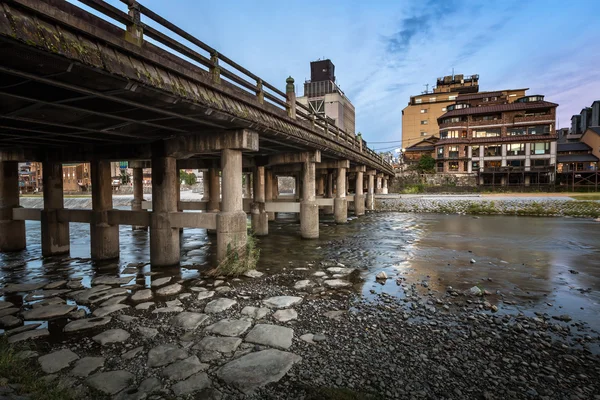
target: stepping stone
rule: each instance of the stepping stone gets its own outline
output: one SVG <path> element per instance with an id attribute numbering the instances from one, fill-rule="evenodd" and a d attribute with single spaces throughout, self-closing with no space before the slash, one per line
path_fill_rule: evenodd
<path id="1" fill-rule="evenodd" d="M 205 313 L 219 313 L 224 311 L 228 309 L 237 304 L 237 301 L 231 299 L 225 298 L 221 298 L 214 300 L 210 301 L 206 306 L 204 310 Z"/>
<path id="2" fill-rule="evenodd" d="M 31 324 L 27 324 L 10 330 L 5 331 L 5 334 L 8 336 L 14 335 L 20 333 L 32 330 L 39 328 L 42 324 L 40 323 L 35 323 Z"/>
<path id="3" fill-rule="evenodd" d="M 215 292 L 214 291 L 210 291 L 204 290 L 206 291 L 200 291 L 198 294 L 197 300 L 203 300 L 214 296 Z"/>
<path id="4" fill-rule="evenodd" d="M 49 299 L 54 297 L 66 294 L 72 291 L 68 289 L 55 289 L 51 290 L 47 290 L 37 291 L 27 294 L 23 299 L 28 302 L 33 301 L 45 299 Z"/>
<path id="5" fill-rule="evenodd" d="M 123 304 L 114 304 L 116 305 L 111 305 L 104 307 L 99 308 L 94 311 L 93 314 L 94 317 L 103 317 L 124 309 L 130 308 L 130 306 Z"/>
<path id="6" fill-rule="evenodd" d="M 135 277 L 126 277 L 104 276 L 100 276 L 95 278 L 94 278 L 91 283 L 93 285 L 121 285 L 128 284 Z"/>
<path id="7" fill-rule="evenodd" d="M 213 283 L 213 287 L 217 287 L 223 284 L 224 284 L 224 280 L 215 280 Z"/>
<path id="8" fill-rule="evenodd" d="M 276 296 L 262 301 L 266 306 L 274 308 L 288 308 L 301 302 L 303 298 L 292 296 Z"/>
<path id="9" fill-rule="evenodd" d="M 100 357 L 84 357 L 76 362 L 72 371 L 71 372 L 72 375 L 80 377 L 86 377 L 95 371 L 103 366 L 106 358 Z"/>
<path id="10" fill-rule="evenodd" d="M 90 329 L 105 325 L 111 322 L 111 317 L 102 317 L 98 318 L 92 318 L 84 319 L 73 321 L 67 324 L 64 329 L 64 332 L 72 332 Z"/>
<path id="11" fill-rule="evenodd" d="M 156 294 L 162 296 L 167 296 L 176 294 L 182 291 L 183 288 L 181 284 L 175 283 L 176 284 L 169 285 L 161 288 L 156 291 Z"/>
<path id="12" fill-rule="evenodd" d="M 29 350 L 25 350 L 17 353 L 14 355 L 19 359 L 24 360 L 32 358 L 38 357 L 39 354 L 37 352 Z"/>
<path id="13" fill-rule="evenodd" d="M 162 277 L 164 278 L 159 278 L 155 280 L 151 283 L 151 287 L 156 288 L 154 287 L 159 287 L 165 285 L 171 281 L 172 277 Z"/>
<path id="14" fill-rule="evenodd" d="M 323 283 L 326 287 L 331 288 L 338 288 L 349 287 L 353 284 L 349 282 L 341 279 L 332 279 L 330 280 L 325 280 Z"/>
<path id="15" fill-rule="evenodd" d="M 191 287 L 190 290 L 194 292 L 204 292 L 208 291 L 208 289 L 204 287 L 196 286 L 195 287 Z"/>
<path id="16" fill-rule="evenodd" d="M 132 387 L 123 391 L 113 398 L 115 400 L 143 400 L 147 399 L 149 395 L 162 390 L 162 384 L 158 378 L 154 377 L 149 377 L 143 381 L 135 391 Z"/>
<path id="17" fill-rule="evenodd" d="M 297 290 L 305 290 L 315 285 L 314 284 L 314 283 L 309 280 L 301 280 L 297 282 L 296 282 L 294 286 L 294 289 Z"/>
<path id="18" fill-rule="evenodd" d="M 328 275 L 324 272 L 322 271 L 318 271 L 312 274 L 312 275 L 316 277 L 322 277 Z"/>
<path id="19" fill-rule="evenodd" d="M 140 290 L 136 292 L 131 296 L 131 300 L 135 302 L 146 301 L 152 299 L 153 295 L 152 291 L 149 289 L 143 289 L 145 290 Z"/>
<path id="20" fill-rule="evenodd" d="M 47 336 L 51 333 L 46 329 L 36 329 L 13 335 L 9 337 L 8 342 L 10 344 L 26 340 Z"/>
<path id="21" fill-rule="evenodd" d="M 141 335 L 148 339 L 153 339 L 159 333 L 157 329 L 153 328 L 143 327 L 139 326 L 141 327 L 137 327 L 138 333 L 139 331 Z"/>
<path id="22" fill-rule="evenodd" d="M 276 325 L 264 324 L 257 324 L 245 337 L 246 342 L 264 345 L 283 349 L 287 349 L 292 346 L 293 329 Z"/>
<path id="23" fill-rule="evenodd" d="M 14 304 L 10 302 L 2 301 L 0 301 L 0 309 L 10 308 L 14 307 Z"/>
<path id="24" fill-rule="evenodd" d="M 183 304 L 179 299 L 175 299 L 175 300 L 165 302 L 167 307 L 169 307 L 182 306 Z"/>
<path id="25" fill-rule="evenodd" d="M 175 327 L 181 328 L 185 330 L 193 330 L 195 329 L 209 318 L 209 316 L 205 314 L 190 312 L 182 312 L 171 320 L 171 325 Z"/>
<path id="26" fill-rule="evenodd" d="M 265 274 L 263 273 L 255 270 L 251 270 L 249 271 L 245 271 L 247 272 L 243 273 L 243 276 L 250 278 L 259 278 L 263 276 Z"/>
<path id="27" fill-rule="evenodd" d="M 260 308 L 251 306 L 247 306 L 242 309 L 241 313 L 242 315 L 246 315 L 252 318 L 257 319 L 261 319 L 267 316 L 271 311 L 269 308 L 265 308 L 261 307 Z"/>
<path id="28" fill-rule="evenodd" d="M 152 311 L 153 314 L 164 313 L 178 312 L 182 312 L 185 310 L 181 307 L 176 306 L 174 307 L 166 307 L 158 308 Z"/>
<path id="29" fill-rule="evenodd" d="M 180 300 L 183 300 L 188 298 L 192 296 L 192 294 L 190 293 L 183 293 L 178 296 L 179 301 Z"/>
<path id="30" fill-rule="evenodd" d="M 143 351 L 144 347 L 142 346 L 135 348 L 122 354 L 121 357 L 128 360 L 134 358 L 138 354 Z"/>
<path id="31" fill-rule="evenodd" d="M 174 345 L 170 344 L 164 344 L 156 347 L 150 350 L 148 354 L 147 367 L 159 367 L 167 365 L 179 360 L 184 359 L 188 357 L 188 353 L 184 350 Z"/>
<path id="32" fill-rule="evenodd" d="M 242 339 L 233 337 L 212 337 L 208 336 L 203 338 L 198 344 L 194 346 L 194 349 L 199 349 L 203 351 L 215 351 L 221 353 L 233 353 L 238 347 L 242 343 Z"/>
<path id="33" fill-rule="evenodd" d="M 39 357 L 38 361 L 43 371 L 48 374 L 52 374 L 57 372 L 63 369 L 68 367 L 74 361 L 79 359 L 79 356 L 72 351 L 68 349 L 64 349 Z"/>
<path id="34" fill-rule="evenodd" d="M 146 302 L 136 305 L 135 308 L 137 310 L 147 310 L 151 307 L 155 305 L 155 303 L 153 302 Z"/>
<path id="35" fill-rule="evenodd" d="M 221 286 L 217 288 L 216 287 L 215 292 L 220 294 L 224 293 L 228 293 L 233 291 L 235 290 L 228 286 Z"/>
<path id="36" fill-rule="evenodd" d="M 17 313 L 20 309 L 15 307 L 16 308 L 5 308 L 1 310 L 0 311 L 0 317 L 2 317 L 10 315 Z"/>
<path id="37" fill-rule="evenodd" d="M 80 280 L 72 280 L 67 283 L 67 288 L 72 289 L 80 289 L 84 287 L 81 282 Z"/>
<path id="38" fill-rule="evenodd" d="M 102 290 L 95 292 L 91 292 L 93 289 L 86 290 L 87 293 L 83 293 L 75 297 L 76 301 L 86 304 L 102 302 L 111 298 L 114 297 L 128 294 L 127 289 L 123 288 L 113 288 L 115 289 Z M 100 286 L 103 287 L 109 287 L 107 286 Z"/>
<path id="39" fill-rule="evenodd" d="M 66 304 L 66 301 L 61 298 L 57 297 L 53 297 L 53 298 L 46 299 L 32 304 L 32 308 L 37 308 L 49 306 L 51 305 Z"/>
<path id="40" fill-rule="evenodd" d="M 43 289 L 56 289 L 61 288 L 61 287 L 66 285 L 67 283 L 67 281 L 66 280 L 62 280 L 60 281 L 49 283 L 43 287 L 45 288 Z"/>
<path id="41" fill-rule="evenodd" d="M 289 370 L 295 364 L 303 359 L 299 356 L 291 353 L 273 349 L 264 350 L 245 355 L 228 363 L 219 369 L 217 373 L 217 377 L 246 394 L 250 394 L 269 383 L 274 382 L 278 382 Z"/>
<path id="42" fill-rule="evenodd" d="M 196 355 L 190 357 L 180 361 L 174 363 L 164 368 L 161 372 L 162 376 L 163 376 L 172 381 L 180 381 L 187 378 L 196 373 L 207 370 L 209 366 L 208 364 L 202 364 Z"/>
<path id="43" fill-rule="evenodd" d="M 100 306 L 103 307 L 119 304 L 126 300 L 129 297 L 127 296 L 118 296 L 113 298 L 112 298 L 102 303 Z"/>
<path id="44" fill-rule="evenodd" d="M 137 321 L 138 319 L 138 317 L 120 314 L 117 318 L 121 321 L 125 323 L 132 323 Z"/>
<path id="45" fill-rule="evenodd" d="M 47 284 L 45 283 L 24 283 L 22 284 L 10 284 L 6 286 L 3 290 L 3 293 L 8 294 L 10 294 L 20 292 L 27 292 L 41 289 L 42 288 Z"/>
<path id="46" fill-rule="evenodd" d="M 22 324 L 22 320 L 21 319 L 11 315 L 5 315 L 7 316 L 0 317 L 0 328 L 7 329 L 13 328 L 21 325 Z"/>
<path id="47" fill-rule="evenodd" d="M 211 382 L 208 376 L 205 372 L 201 372 L 191 376 L 187 379 L 174 384 L 171 388 L 176 396 L 181 396 L 195 392 L 206 388 L 210 386 Z"/>
<path id="48" fill-rule="evenodd" d="M 250 321 L 244 320 L 231 320 L 225 319 L 207 327 L 205 331 L 225 336 L 235 337 L 239 336 L 248 330 L 252 325 Z"/>
<path id="49" fill-rule="evenodd" d="M 273 314 L 273 318 L 278 321 L 281 322 L 287 322 L 292 320 L 296 320 L 298 316 L 297 312 L 293 309 L 283 309 L 277 311 Z"/>
<path id="50" fill-rule="evenodd" d="M 93 340 L 101 345 L 104 345 L 112 343 L 118 343 L 126 341 L 130 336 L 128 332 L 122 329 L 112 329 L 101 333 L 91 338 Z"/>
<path id="51" fill-rule="evenodd" d="M 313 344 L 317 344 L 313 341 L 314 335 L 315 334 L 309 333 L 307 334 L 305 334 L 301 336 L 300 335 L 300 339 L 308 343 Z"/>
<path id="52" fill-rule="evenodd" d="M 334 311 L 329 311 L 324 313 L 323 315 L 328 318 L 336 320 L 340 320 L 346 312 L 347 311 L 341 310 L 332 310 Z"/>
<path id="53" fill-rule="evenodd" d="M 74 299 L 78 302 L 85 302 L 85 303 L 89 302 L 89 297 L 96 295 L 101 292 L 106 291 L 111 289 L 111 287 L 106 285 L 101 285 L 91 288 L 78 291 L 71 293 Z M 78 280 L 77 283 L 82 284 Z"/>
<path id="54" fill-rule="evenodd" d="M 121 370 L 117 371 L 113 371 L 97 373 L 88 378 L 85 382 L 89 386 L 106 394 L 113 395 L 127 388 L 134 379 L 134 375 L 128 371 Z"/>
<path id="55" fill-rule="evenodd" d="M 330 267 L 326 270 L 330 273 L 335 274 L 342 275 L 342 276 L 351 274 L 354 270 L 353 268 L 335 267 Z"/>

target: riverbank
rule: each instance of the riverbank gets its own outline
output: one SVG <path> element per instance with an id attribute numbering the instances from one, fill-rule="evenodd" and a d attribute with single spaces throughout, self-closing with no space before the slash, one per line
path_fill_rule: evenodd
<path id="1" fill-rule="evenodd" d="M 422 213 L 465 214 L 478 215 L 482 214 L 495 215 L 510 215 L 579 217 L 584 218 L 600 218 L 600 202 L 587 200 L 571 200 L 567 198 L 555 197 L 534 197 L 526 196 L 516 197 L 499 195 L 490 197 L 477 195 L 437 196 L 377 195 L 376 200 L 376 211 Z"/>

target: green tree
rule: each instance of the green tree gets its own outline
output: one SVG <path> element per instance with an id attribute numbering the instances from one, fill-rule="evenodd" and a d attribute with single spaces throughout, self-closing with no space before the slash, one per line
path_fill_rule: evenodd
<path id="1" fill-rule="evenodd" d="M 435 172 L 435 160 L 431 155 L 425 154 L 420 158 L 416 168 L 420 173 L 431 173 Z"/>
<path id="2" fill-rule="evenodd" d="M 197 181 L 197 176 L 193 173 L 187 173 L 183 170 L 180 170 L 180 180 L 182 180 L 186 185 L 190 186 L 194 185 Z"/>

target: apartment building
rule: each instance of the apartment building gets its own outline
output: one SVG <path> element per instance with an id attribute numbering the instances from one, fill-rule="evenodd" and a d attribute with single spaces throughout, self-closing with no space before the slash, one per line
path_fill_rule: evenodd
<path id="1" fill-rule="evenodd" d="M 524 96 L 526 89 L 483 92 L 458 97 L 455 104 L 447 106 L 447 112 L 438 118 L 440 140 L 436 144 L 436 172 L 479 174 L 479 184 L 506 185 L 524 185 L 554 182 L 555 175 L 557 147 L 556 138 L 556 104 L 544 100 L 544 96 L 538 95 Z"/>

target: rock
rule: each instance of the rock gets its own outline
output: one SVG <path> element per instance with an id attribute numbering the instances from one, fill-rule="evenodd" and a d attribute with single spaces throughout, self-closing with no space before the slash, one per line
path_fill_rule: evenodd
<path id="1" fill-rule="evenodd" d="M 251 326 L 251 322 L 246 320 L 233 320 L 225 319 L 207 327 L 205 331 L 225 336 L 236 337 L 246 332 Z"/>
<path id="2" fill-rule="evenodd" d="M 93 340 L 101 345 L 104 345 L 112 343 L 118 343 L 126 341 L 130 336 L 128 332 L 122 329 L 112 329 L 101 333 L 91 338 Z"/>
<path id="3" fill-rule="evenodd" d="M 19 326 L 23 323 L 21 319 L 11 315 L 6 315 L 2 317 L 0 317 L 0 328 L 7 329 L 8 329 Z"/>
<path id="4" fill-rule="evenodd" d="M 164 278 L 159 278 L 155 280 L 151 283 L 151 287 L 156 288 L 154 287 L 159 287 L 165 285 L 171 281 L 172 277 L 162 277 Z"/>
<path id="5" fill-rule="evenodd" d="M 104 276 L 98 276 L 91 281 L 92 285 L 121 285 L 128 284 L 135 277 L 126 277 Z"/>
<path id="6" fill-rule="evenodd" d="M 14 308 L 14 304 L 10 302 L 2 301 L 0 301 L 0 311 L 1 309 L 10 308 Z"/>
<path id="7" fill-rule="evenodd" d="M 260 308 L 251 306 L 247 306 L 242 309 L 241 313 L 242 315 L 246 315 L 252 318 L 257 319 L 261 319 L 267 316 L 271 310 L 267 308 Z"/>
<path id="8" fill-rule="evenodd" d="M 163 376 L 172 381 L 179 381 L 187 378 L 196 373 L 207 370 L 209 366 L 208 364 L 202 364 L 196 355 L 190 357 L 180 361 L 171 364 L 163 369 L 161 373 Z"/>
<path id="9" fill-rule="evenodd" d="M 132 323 L 137 321 L 138 319 L 138 317 L 131 316 L 122 314 L 117 317 L 120 321 L 121 321 L 125 323 Z"/>
<path id="10" fill-rule="evenodd" d="M 326 287 L 331 288 L 338 288 L 349 287 L 353 284 L 349 282 L 341 279 L 332 279 L 330 280 L 325 280 L 323 283 Z"/>
<path id="11" fill-rule="evenodd" d="M 315 285 L 314 284 L 314 283 L 309 280 L 301 280 L 297 282 L 296 282 L 294 286 L 294 289 L 297 290 L 305 290 Z"/>
<path id="12" fill-rule="evenodd" d="M 38 357 L 39 354 L 35 351 L 28 350 L 24 350 L 17 353 L 16 352 L 16 357 L 21 360 L 24 360 L 32 358 Z"/>
<path id="13" fill-rule="evenodd" d="M 66 285 L 68 281 L 64 280 L 60 280 L 62 281 L 51 282 L 44 286 L 44 289 L 58 289 Z"/>
<path id="14" fill-rule="evenodd" d="M 211 382 L 208 376 L 205 372 L 201 372 L 191 376 L 187 379 L 183 381 L 177 383 L 172 386 L 171 389 L 176 396 L 181 396 L 195 392 L 206 388 L 210 386 Z"/>
<path id="15" fill-rule="evenodd" d="M 15 328 L 5 331 L 5 334 L 8 336 L 14 335 L 20 333 L 32 330 L 39 328 L 42 324 L 40 323 L 31 323 L 33 324 L 28 324 Z"/>
<path id="16" fill-rule="evenodd" d="M 86 314 L 84 309 L 78 309 L 69 313 L 67 317 L 74 320 L 84 318 L 86 317 Z"/>
<path id="17" fill-rule="evenodd" d="M 153 302 L 146 302 L 136 305 L 135 308 L 137 310 L 148 310 L 150 307 L 155 305 L 155 303 Z"/>
<path id="18" fill-rule="evenodd" d="M 178 297 L 178 299 L 183 300 L 188 298 L 192 296 L 192 294 L 190 293 L 181 293 Z"/>
<path id="19" fill-rule="evenodd" d="M 294 305 L 298 304 L 302 301 L 302 297 L 288 296 L 275 296 L 277 297 L 272 297 L 262 301 L 268 307 L 277 308 L 279 309 L 284 308 L 288 308 Z"/>
<path id="20" fill-rule="evenodd" d="M 315 342 L 321 342 L 327 340 L 327 337 L 323 334 L 319 333 L 312 336 L 314 337 L 311 339 Z"/>
<path id="21" fill-rule="evenodd" d="M 300 339 L 308 343 L 315 344 L 315 343 L 313 340 L 314 335 L 310 333 L 306 334 L 305 334 L 301 336 L 300 335 Z"/>
<path id="22" fill-rule="evenodd" d="M 183 312 L 184 309 L 183 308 L 178 306 L 173 306 L 175 307 L 166 307 L 158 308 L 152 311 L 153 314 L 164 313 L 178 312 L 177 313 Z"/>
<path id="23" fill-rule="evenodd" d="M 562 314 L 564 315 L 554 316 L 552 318 L 560 321 L 567 322 L 571 321 L 573 319 L 568 315 L 566 314 Z"/>
<path id="24" fill-rule="evenodd" d="M 312 275 L 316 277 L 323 277 L 327 275 L 325 272 L 322 271 L 318 271 L 312 274 Z"/>
<path id="25" fill-rule="evenodd" d="M 113 395 L 128 387 L 134 378 L 134 375 L 127 371 L 121 370 L 113 371 L 97 373 L 93 375 L 86 380 L 86 384 L 97 390 L 110 395 Z"/>
<path id="26" fill-rule="evenodd" d="M 225 283 L 225 281 L 223 280 L 215 280 L 213 283 L 213 287 L 215 287 L 215 288 Z"/>
<path id="27" fill-rule="evenodd" d="M 221 286 L 217 288 L 216 287 L 215 292 L 220 294 L 224 293 L 228 293 L 234 291 L 234 289 L 228 286 Z"/>
<path id="28" fill-rule="evenodd" d="M 129 296 L 116 296 L 118 297 L 114 297 L 104 302 L 99 306 L 101 307 L 105 307 L 119 304 L 125 301 L 128 297 Z"/>
<path id="29" fill-rule="evenodd" d="M 376 280 L 387 280 L 388 278 L 388 277 L 385 271 L 380 271 L 376 276 Z"/>
<path id="30" fill-rule="evenodd" d="M 103 317 L 111 314 L 118 311 L 128 308 L 130 308 L 130 306 L 122 304 L 113 304 L 115 305 L 111 305 L 104 307 L 99 308 L 94 311 L 93 314 L 94 317 Z"/>
<path id="31" fill-rule="evenodd" d="M 152 339 L 157 336 L 159 332 L 156 328 L 151 328 L 139 326 L 136 329 L 141 335 L 148 339 Z"/>
<path id="32" fill-rule="evenodd" d="M 4 287 L 3 293 L 8 294 L 16 293 L 21 292 L 27 292 L 42 289 L 47 283 L 23 283 L 21 284 L 9 284 Z"/>
<path id="33" fill-rule="evenodd" d="M 483 294 L 482 290 L 478 287 L 476 286 L 474 286 L 470 288 L 465 294 L 471 296 L 482 296 Z"/>
<path id="34" fill-rule="evenodd" d="M 156 291 L 156 294 L 162 296 L 167 296 L 176 294 L 182 291 L 183 287 L 178 283 L 174 283 L 176 284 L 169 285 L 161 288 Z"/>
<path id="35" fill-rule="evenodd" d="M 173 299 L 175 300 L 167 301 L 165 303 L 167 307 L 172 307 L 181 306 L 184 304 L 178 299 Z"/>
<path id="36" fill-rule="evenodd" d="M 108 286 L 102 285 L 104 286 L 98 286 L 91 289 L 84 290 L 73 295 L 76 301 L 79 303 L 85 304 L 101 302 L 117 296 L 128 295 L 127 289 L 123 288 L 116 288 L 112 289 Z"/>
<path id="37" fill-rule="evenodd" d="M 270 349 L 248 354 L 243 356 L 228 363 L 218 370 L 217 374 L 218 378 L 231 385 L 246 394 L 251 394 L 257 389 L 264 386 L 269 383 L 279 381 L 289 370 L 294 364 L 301 361 L 301 357 L 291 353 L 273 349 Z"/>
<path id="38" fill-rule="evenodd" d="M 171 325 L 175 327 L 181 328 L 185 330 L 193 330 L 195 329 L 209 318 L 209 316 L 205 314 L 190 312 L 182 312 L 171 320 Z"/>
<path id="39" fill-rule="evenodd" d="M 251 270 L 249 271 L 245 271 L 247 272 L 243 273 L 243 276 L 250 278 L 259 278 L 263 276 L 265 274 L 263 273 L 255 270 Z"/>
<path id="40" fill-rule="evenodd" d="M 14 314 L 18 312 L 19 312 L 20 309 L 15 307 L 16 308 L 5 308 L 1 310 L 0 311 L 0 317 L 2 317 Z"/>
<path id="41" fill-rule="evenodd" d="M 147 367 L 158 367 L 167 365 L 174 362 L 178 360 L 184 359 L 188 357 L 188 353 L 174 345 L 170 344 L 165 344 L 152 348 L 148 354 Z"/>
<path id="42" fill-rule="evenodd" d="M 231 299 L 225 298 L 220 298 L 215 300 L 210 301 L 206 306 L 204 310 L 205 313 L 219 313 L 228 309 L 237 304 L 237 301 Z"/>
<path id="43" fill-rule="evenodd" d="M 212 297 L 216 293 L 213 291 L 202 291 L 198 293 L 197 300 L 203 300 Z"/>
<path id="44" fill-rule="evenodd" d="M 79 289 L 83 288 L 81 281 L 76 279 L 77 280 L 72 280 L 67 283 L 67 288 L 75 290 L 75 289 Z"/>
<path id="45" fill-rule="evenodd" d="M 73 362 L 80 358 L 74 352 L 68 349 L 64 349 L 39 357 L 38 361 L 43 371 L 48 374 L 52 374 L 57 372 L 69 366 Z"/>
<path id="46" fill-rule="evenodd" d="M 222 353 L 233 353 L 238 347 L 242 343 L 242 339 L 234 337 L 214 337 L 206 336 L 193 348 L 197 348 L 203 351 L 214 351 Z"/>
<path id="47" fill-rule="evenodd" d="M 277 311 L 273 314 L 273 318 L 278 321 L 281 322 L 287 322 L 291 320 L 296 320 L 298 316 L 297 312 L 293 309 L 283 309 Z"/>
<path id="48" fill-rule="evenodd" d="M 11 344 L 22 341 L 41 337 L 46 336 L 50 334 L 48 330 L 46 329 L 36 329 L 13 335 L 8 338 L 8 343 Z"/>
<path id="49" fill-rule="evenodd" d="M 336 320 L 340 320 L 346 312 L 347 311 L 341 310 L 336 310 L 332 311 L 329 311 L 324 313 L 323 315 L 328 318 Z"/>
<path id="50" fill-rule="evenodd" d="M 75 376 L 82 377 L 86 377 L 90 374 L 103 366 L 105 361 L 104 357 L 84 357 L 76 362 L 72 371 L 71 374 Z"/>
<path id="51" fill-rule="evenodd" d="M 140 290 L 135 292 L 131 297 L 131 300 L 135 302 L 141 302 L 146 301 L 152 299 L 153 295 L 152 291 L 149 289 L 143 289 L 145 290 Z"/>
<path id="52" fill-rule="evenodd" d="M 133 358 L 143 351 L 144 347 L 142 346 L 141 346 L 133 349 L 122 354 L 121 357 L 128 360 Z"/>
<path id="53" fill-rule="evenodd" d="M 111 317 L 102 317 L 98 318 L 94 318 L 84 319 L 73 321 L 67 324 L 64 329 L 64 332 L 72 332 L 90 329 L 105 325 L 111 322 Z"/>
<path id="54" fill-rule="evenodd" d="M 245 337 L 246 342 L 264 345 L 283 349 L 287 349 L 292 345 L 293 329 L 276 325 L 264 324 L 257 324 Z"/>
<path id="55" fill-rule="evenodd" d="M 351 268 L 339 267 L 330 267 L 326 269 L 329 273 L 343 275 L 348 275 L 350 274 L 355 270 Z"/>
<path id="56" fill-rule="evenodd" d="M 470 263 L 473 264 L 477 262 L 473 259 L 470 259 Z"/>
<path id="57" fill-rule="evenodd" d="M 50 297 L 52 298 L 45 299 L 41 301 L 36 302 L 32 304 L 32 308 L 36 308 L 60 304 L 66 304 L 65 300 L 61 298 L 57 297 Z"/>

